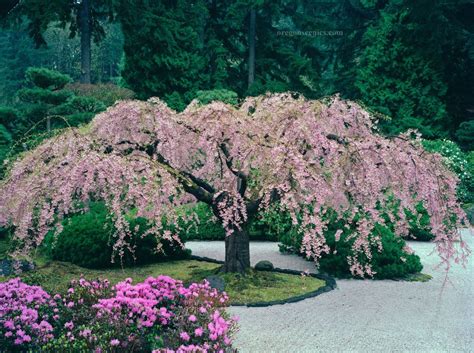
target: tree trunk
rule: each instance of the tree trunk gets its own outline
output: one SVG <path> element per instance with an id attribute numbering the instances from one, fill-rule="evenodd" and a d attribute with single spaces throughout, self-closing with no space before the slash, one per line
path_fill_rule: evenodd
<path id="1" fill-rule="evenodd" d="M 81 44 L 81 83 L 91 83 L 91 21 L 90 0 L 82 0 L 81 7 L 79 13 L 79 24 Z"/>
<path id="2" fill-rule="evenodd" d="M 255 77 L 255 46 L 256 24 L 256 10 L 251 8 L 250 13 L 250 18 L 249 31 L 248 40 L 249 48 L 248 71 L 248 88 L 253 84 Z"/>
<path id="3" fill-rule="evenodd" d="M 231 272 L 244 273 L 250 266 L 250 260 L 249 241 L 248 228 L 246 224 L 243 224 L 241 230 L 236 230 L 230 235 L 226 237 L 225 242 L 225 263 L 222 269 L 225 272 Z"/>

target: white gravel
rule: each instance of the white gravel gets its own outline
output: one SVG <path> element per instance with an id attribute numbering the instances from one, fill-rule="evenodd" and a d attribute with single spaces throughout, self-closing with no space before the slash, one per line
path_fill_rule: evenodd
<path id="1" fill-rule="evenodd" d="M 297 303 L 260 308 L 232 307 L 229 312 L 240 317 L 240 330 L 236 338 L 235 345 L 239 352 L 257 353 L 262 352 L 464 352 L 474 352 L 473 258 L 465 268 L 456 265 L 449 271 L 447 283 L 445 272 L 434 267 L 440 261 L 436 254 L 429 255 L 433 250 L 432 243 L 410 242 L 410 245 L 421 258 L 424 266 L 423 272 L 434 276 L 429 282 L 411 282 L 356 280 L 337 280 L 338 289 Z M 311 264 L 296 256 L 279 254 L 277 243 L 265 242 L 252 242 L 251 247 L 252 264 L 264 259 L 270 260 L 278 267 L 300 270 L 311 269 Z M 187 246 L 197 255 L 220 259 L 224 256 L 224 242 L 187 242 Z M 471 249 L 474 249 L 474 238 L 468 230 L 462 230 Z"/>

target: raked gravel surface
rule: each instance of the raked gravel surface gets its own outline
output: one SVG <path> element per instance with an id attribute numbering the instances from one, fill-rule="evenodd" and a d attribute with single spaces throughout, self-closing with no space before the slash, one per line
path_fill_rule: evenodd
<path id="1" fill-rule="evenodd" d="M 230 307 L 231 314 L 239 316 L 240 330 L 236 336 L 235 345 L 239 352 L 247 353 L 276 352 L 280 353 L 317 352 L 474 352 L 474 299 L 473 286 L 474 276 L 472 255 L 466 268 L 456 265 L 451 268 L 446 282 L 444 269 L 434 268 L 440 261 L 436 253 L 431 254 L 434 248 L 433 243 L 408 242 L 421 258 L 424 267 L 423 272 L 434 277 L 428 282 L 415 282 L 356 280 L 337 280 L 337 289 L 313 298 L 294 303 L 261 308 Z M 299 270 L 312 269 L 311 263 L 293 255 L 279 254 L 277 243 L 265 242 L 252 242 L 250 247 L 252 264 L 264 259 L 272 261 L 276 267 Z M 187 242 L 186 246 L 192 250 L 193 254 L 222 260 L 224 256 L 224 243 L 217 242 Z M 470 230 L 462 230 L 464 237 L 471 249 L 474 249 L 474 238 Z"/>

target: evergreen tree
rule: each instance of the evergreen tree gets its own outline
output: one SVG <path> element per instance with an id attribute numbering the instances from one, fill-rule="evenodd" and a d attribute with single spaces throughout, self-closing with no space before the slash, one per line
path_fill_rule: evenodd
<path id="1" fill-rule="evenodd" d="M 210 76 L 205 72 L 206 62 L 202 55 L 204 19 L 207 15 L 207 10 L 203 1 L 198 1 L 191 4 L 185 0 L 173 1 L 132 0 L 134 1 L 121 1 L 118 13 L 124 34 L 125 65 L 123 72 L 123 76 L 128 86 L 142 98 L 153 96 L 159 96 L 165 99 L 173 108 L 182 109 L 193 97 L 196 91 L 207 86 Z"/>
<path id="2" fill-rule="evenodd" d="M 31 66 L 44 64 L 48 59 L 48 51 L 44 49 L 35 49 L 31 38 L 29 38 L 24 25 L 8 28 L 10 29 L 0 30 L 0 104 L 12 104 L 16 99 L 15 92 L 20 88 L 23 83 L 26 69 Z"/>
<path id="3" fill-rule="evenodd" d="M 80 35 L 81 61 L 81 83 L 91 83 L 91 51 L 92 39 L 99 41 L 105 35 L 102 20 L 113 20 L 113 0 L 24 0 L 17 6 L 13 12 L 20 19 L 27 18 L 30 36 L 34 39 L 37 45 L 46 45 L 44 34 L 50 24 L 59 22 L 63 28 L 69 25 L 70 37 L 75 37 L 77 33 Z"/>
<path id="4" fill-rule="evenodd" d="M 473 87 L 468 68 L 473 63 L 468 58 L 466 48 L 469 38 L 462 26 L 456 19 L 460 0 L 453 4 L 443 1 L 424 1 L 401 1 L 375 2 L 380 7 L 380 16 L 364 33 L 360 55 L 356 58 L 357 66 L 355 81 L 357 96 L 366 104 L 377 111 L 391 117 L 392 120 L 382 121 L 382 126 L 387 133 L 395 133 L 411 128 L 419 129 L 426 138 L 451 136 L 461 121 L 465 120 L 467 94 Z"/>

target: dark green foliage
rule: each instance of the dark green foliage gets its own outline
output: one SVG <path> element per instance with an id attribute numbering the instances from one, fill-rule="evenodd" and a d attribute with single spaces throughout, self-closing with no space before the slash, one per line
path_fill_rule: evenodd
<path id="1" fill-rule="evenodd" d="M 199 88 L 205 86 L 208 78 L 204 71 L 206 63 L 202 55 L 202 42 L 201 31 L 207 15 L 207 11 L 204 5 L 204 1 L 198 1 L 191 4 L 186 1 L 162 1 L 134 0 L 132 1 L 121 1 L 118 11 L 124 35 L 125 64 L 123 74 L 124 79 L 140 98 L 147 98 L 151 96 L 157 96 L 166 100 L 172 108 L 180 109 L 192 99 Z M 182 102 L 177 101 L 176 94 L 180 96 Z"/>
<path id="2" fill-rule="evenodd" d="M 199 222 L 180 220 L 180 230 L 178 230 L 178 234 L 183 241 L 200 240 L 225 240 L 225 231 L 221 224 L 213 214 L 211 208 L 206 204 L 200 202 L 193 206 L 185 209 L 182 211 L 189 216 L 194 212 Z M 258 219 L 251 221 L 249 229 L 248 228 L 250 240 L 269 241 L 277 241 L 280 234 L 271 226 L 275 225 L 274 221 L 278 216 L 277 212 L 273 213 L 264 220 Z"/>
<path id="3" fill-rule="evenodd" d="M 443 81 L 435 62 L 430 57 L 425 57 L 425 53 L 415 50 L 417 44 L 405 36 L 405 24 L 410 22 L 410 10 L 400 10 L 396 7 L 388 9 L 381 13 L 381 18 L 365 32 L 362 44 L 364 48 L 359 58 L 355 85 L 359 93 L 361 100 L 375 110 L 394 119 L 380 122 L 386 132 L 393 134 L 411 128 L 418 128 L 425 136 L 430 137 L 443 135 L 447 114 L 444 100 L 447 90 L 447 86 Z"/>
<path id="4" fill-rule="evenodd" d="M 25 76 L 26 68 L 36 65 L 39 66 L 44 64 L 48 57 L 45 48 L 35 49 L 33 42 L 29 37 L 26 28 L 26 23 L 19 26 L 11 26 L 11 28 L 5 29 L 0 27 L 0 104 L 13 104 L 16 99 L 15 93 L 22 87 Z"/>
<path id="5" fill-rule="evenodd" d="M 456 131 L 456 135 L 455 135 L 461 146 L 468 150 L 474 150 L 474 120 L 469 120 L 471 121 L 466 121 L 460 124 L 458 130 Z"/>
<path id="6" fill-rule="evenodd" d="M 183 241 L 194 240 L 223 240 L 225 237 L 225 232 L 219 221 L 214 217 L 210 208 L 206 203 L 197 203 L 195 206 L 184 211 L 189 215 L 194 211 L 199 221 L 198 223 L 190 222 L 188 223 L 183 220 L 180 225 L 183 230 L 179 232 L 180 237 Z"/>
<path id="7" fill-rule="evenodd" d="M 28 68 L 26 75 L 26 81 L 33 87 L 20 89 L 17 94 L 19 98 L 23 103 L 22 110 L 23 129 L 16 129 L 21 137 L 26 133 L 40 133 L 46 129 L 47 125 L 47 119 L 50 119 L 50 128 L 62 128 L 68 126 L 76 126 L 80 124 L 89 122 L 95 114 L 106 109 L 106 106 L 101 101 L 91 97 L 76 96 L 73 92 L 65 88 L 66 84 L 71 81 L 70 77 L 55 71 L 43 68 Z"/>
<path id="8" fill-rule="evenodd" d="M 185 109 L 187 105 L 185 100 L 181 94 L 176 91 L 173 92 L 169 94 L 164 94 L 164 99 L 169 107 L 174 110 L 181 111 Z"/>
<path id="9" fill-rule="evenodd" d="M 374 271 L 378 273 L 373 277 L 377 279 L 396 278 L 402 278 L 409 274 L 420 272 L 422 268 L 419 257 L 415 255 L 407 254 L 403 249 L 406 244 L 404 240 L 394 234 L 390 227 L 376 224 L 371 236 L 380 236 L 382 240 L 383 250 L 380 254 L 376 247 L 372 246 L 373 259 L 370 262 Z M 350 239 L 350 235 L 355 231 L 355 227 L 348 229 L 344 227 L 344 222 L 337 220 L 336 215 L 333 211 L 328 210 L 324 216 L 330 220 L 325 235 L 327 244 L 330 248 L 330 254 L 323 254 L 320 260 L 320 270 L 335 276 L 343 278 L 351 277 L 347 257 L 354 254 L 352 247 L 355 239 Z M 303 237 L 302 232 L 298 232 L 291 222 L 291 218 L 288 212 L 276 212 L 266 219 L 268 229 L 277 233 L 281 251 L 294 253 L 304 256 L 300 251 Z M 338 242 L 335 241 L 335 234 L 338 229 L 344 230 Z M 364 255 L 359 255 L 359 261 L 363 264 L 368 262 Z"/>
<path id="10" fill-rule="evenodd" d="M 434 236 L 431 232 L 430 218 L 428 213 L 422 202 L 417 202 L 413 211 L 407 209 L 403 209 L 408 225 L 409 234 L 405 236 L 406 240 L 426 241 L 430 241 L 434 239 Z M 397 222 L 400 218 L 399 216 L 400 208 L 400 200 L 396 200 L 392 194 L 385 205 L 385 209 L 381 208 L 379 203 L 378 209 L 382 211 L 381 215 L 385 222 L 386 227 L 391 231 L 395 233 L 395 225 L 392 221 L 389 215 L 390 213 L 394 217 Z"/>
<path id="11" fill-rule="evenodd" d="M 18 96 L 22 101 L 33 104 L 42 104 L 58 105 L 66 102 L 66 100 L 72 96 L 72 92 L 65 90 L 56 91 L 52 91 L 48 89 L 38 88 L 25 88 L 18 91 Z"/>
<path id="12" fill-rule="evenodd" d="M 5 126 L 10 126 L 10 124 L 14 123 L 19 116 L 19 112 L 15 109 L 10 107 L 4 106 L 0 106 L 0 124 L 4 125 Z"/>
<path id="13" fill-rule="evenodd" d="M 413 128 L 420 130 L 426 138 L 452 137 L 461 122 L 468 119 L 468 111 L 471 106 L 470 97 L 474 88 L 472 67 L 473 63 L 472 46 L 472 26 L 463 18 L 471 16 L 474 12 L 474 6 L 465 2 L 434 2 L 426 0 L 416 1 L 377 1 L 366 4 L 379 13 L 369 24 L 363 36 L 356 61 L 357 65 L 355 80 L 356 96 L 373 109 L 393 119 L 380 122 L 384 131 L 391 134 Z"/>
<path id="14" fill-rule="evenodd" d="M 198 91 L 196 94 L 196 99 L 203 105 L 209 104 L 213 101 L 220 101 L 229 104 L 234 105 L 238 105 L 238 97 L 237 93 L 226 89 L 213 89 L 215 90 Z"/>
<path id="15" fill-rule="evenodd" d="M 148 222 L 142 218 L 130 219 L 130 228 L 133 232 L 131 244 L 134 248 L 135 260 L 130 251 L 126 250 L 122 260 L 118 255 L 113 253 L 113 240 L 114 227 L 108 211 L 104 203 L 91 203 L 89 212 L 72 216 L 63 222 L 64 228 L 56 240 L 50 232 L 44 242 L 44 252 L 54 260 L 67 261 L 86 268 L 103 268 L 120 266 L 122 261 L 124 266 L 136 265 L 171 259 L 184 258 L 189 254 L 177 245 L 164 241 L 163 246 L 164 254 L 156 254 L 157 242 L 152 234 L 141 237 L 149 227 Z M 110 263 L 113 257 L 116 263 Z"/>
<path id="16" fill-rule="evenodd" d="M 31 86 L 19 90 L 16 95 L 19 99 L 14 108 L 9 106 L 0 106 L 0 123 L 3 127 L 0 138 L 0 160 L 3 161 L 7 156 L 5 152 L 8 144 L 8 150 L 13 157 L 25 149 L 33 147 L 46 138 L 55 134 L 54 130 L 61 129 L 70 126 L 78 126 L 89 122 L 98 113 L 105 110 L 107 106 L 113 104 L 116 100 L 133 98 L 133 91 L 110 84 L 96 85 L 67 84 L 71 79 L 67 76 L 55 71 L 42 68 L 27 68 L 26 84 Z M 4 167 L 0 165 L 0 176 L 4 174 Z M 51 131 L 47 130 L 49 119 Z"/>
<path id="17" fill-rule="evenodd" d="M 64 88 L 64 86 L 72 81 L 70 77 L 57 71 L 46 69 L 48 68 L 36 67 L 31 67 L 26 70 L 25 76 L 27 81 L 37 87 L 52 91 L 55 91 Z"/>
<path id="18" fill-rule="evenodd" d="M 413 254 L 408 254 L 403 250 L 405 246 L 405 241 L 397 236 L 390 230 L 387 227 L 377 224 L 373 231 L 373 236 L 380 236 L 382 240 L 383 251 L 379 253 L 374 246 L 372 250 L 373 257 L 371 261 L 373 271 L 377 273 L 374 276 L 375 279 L 392 279 L 403 278 L 410 274 L 418 273 L 422 270 L 422 266 L 419 257 Z M 320 260 L 320 270 L 340 278 L 351 277 L 350 272 L 346 257 L 353 254 L 352 249 L 353 240 L 347 240 L 350 232 L 345 230 L 338 242 L 335 241 L 335 230 L 332 229 L 327 232 L 326 240 L 330 248 L 330 254 L 325 254 Z M 362 254 L 359 258 L 362 264 L 368 261 Z"/>
<path id="19" fill-rule="evenodd" d="M 422 203 L 418 203 L 415 207 L 416 212 L 412 212 L 406 209 L 404 211 L 407 217 L 409 225 L 409 229 L 410 235 L 405 239 L 409 240 L 426 241 L 430 241 L 434 239 L 434 235 L 431 233 L 430 222 L 430 218 L 425 207 L 424 207 Z"/>
<path id="20" fill-rule="evenodd" d="M 464 209 L 465 211 L 471 226 L 473 226 L 474 224 L 474 204 L 467 204 Z"/>
<path id="21" fill-rule="evenodd" d="M 5 127 L 4 125 L 0 124 L 0 173 L 0 177 L 3 176 L 4 171 L 5 167 L 3 162 L 7 159 L 10 153 L 11 146 L 13 141 L 12 142 L 12 137 L 10 133 Z"/>
<path id="22" fill-rule="evenodd" d="M 92 116 L 99 112 L 104 111 L 107 107 L 102 102 L 92 97 L 76 96 L 72 96 L 68 101 L 52 110 L 53 114 L 65 115 L 69 115 L 77 113 L 91 113 Z"/>

